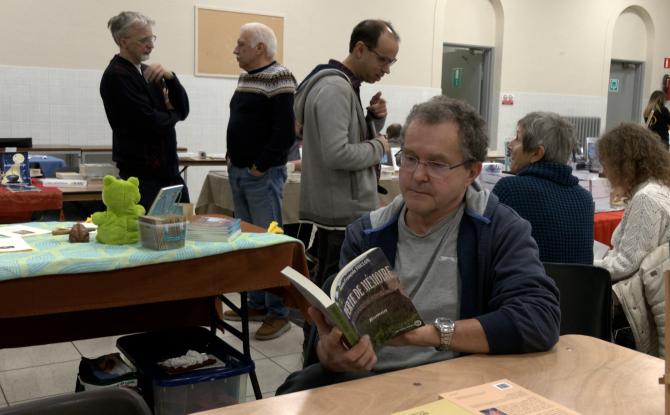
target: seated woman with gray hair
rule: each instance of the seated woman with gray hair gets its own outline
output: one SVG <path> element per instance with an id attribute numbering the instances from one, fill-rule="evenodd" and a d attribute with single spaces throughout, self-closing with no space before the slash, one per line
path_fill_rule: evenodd
<path id="1" fill-rule="evenodd" d="M 516 138 L 509 144 L 512 161 L 511 170 L 516 176 L 503 178 L 497 182 L 493 190 L 501 202 L 511 207 L 522 217 L 532 224 L 532 234 L 538 245 L 541 262 L 550 262 L 593 264 L 593 239 L 594 203 L 591 194 L 579 185 L 578 180 L 572 173 L 572 169 L 567 164 L 575 142 L 575 131 L 573 125 L 559 115 L 551 112 L 532 112 L 523 117 L 517 124 Z"/>

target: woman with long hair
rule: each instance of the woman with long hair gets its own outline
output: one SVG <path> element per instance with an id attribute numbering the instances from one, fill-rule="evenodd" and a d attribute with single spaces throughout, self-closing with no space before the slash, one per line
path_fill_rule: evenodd
<path id="1" fill-rule="evenodd" d="M 612 289 L 619 306 L 615 307 L 613 325 L 616 341 L 630 344 L 624 333 L 631 332 L 637 350 L 654 355 L 664 356 L 664 330 L 665 325 L 664 286 L 661 273 L 667 266 L 670 255 L 667 244 L 670 239 L 670 154 L 654 133 L 638 124 L 624 123 L 608 132 L 598 141 L 598 153 L 602 166 L 614 193 L 627 199 L 623 217 L 613 234 L 611 241 L 613 248 L 603 259 L 594 261 L 594 265 L 600 266 L 609 270 L 613 283 Z"/>
<path id="2" fill-rule="evenodd" d="M 598 155 L 605 174 L 609 181 L 613 191 L 616 195 L 627 199 L 624 215 L 621 222 L 614 231 L 611 242 L 613 248 L 603 260 L 596 260 L 595 264 L 603 267 L 609 270 L 614 281 L 622 279 L 637 271 L 644 257 L 657 247 L 670 240 L 670 153 L 664 150 L 658 139 L 652 132 L 637 124 L 624 123 L 606 133 L 598 142 Z"/>
<path id="3" fill-rule="evenodd" d="M 656 90 L 651 95 L 648 103 L 643 112 L 644 119 L 646 124 L 649 129 L 659 135 L 667 150 L 669 141 L 668 129 L 670 126 L 670 112 L 664 104 L 665 102 L 665 94 L 661 90 Z"/>

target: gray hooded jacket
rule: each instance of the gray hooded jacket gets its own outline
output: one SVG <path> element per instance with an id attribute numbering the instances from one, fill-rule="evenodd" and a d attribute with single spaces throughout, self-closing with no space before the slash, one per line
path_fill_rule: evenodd
<path id="1" fill-rule="evenodd" d="M 302 124 L 303 138 L 300 208 L 300 219 L 327 227 L 342 228 L 364 214 L 376 209 L 378 205 L 377 182 L 374 166 L 381 160 L 384 151 L 382 143 L 375 139 L 369 140 L 365 116 L 359 99 L 346 75 L 337 69 L 327 68 L 315 73 L 303 83 L 296 94 L 294 108 L 297 122 Z M 383 126 L 384 120 L 377 120 L 376 128 Z"/>

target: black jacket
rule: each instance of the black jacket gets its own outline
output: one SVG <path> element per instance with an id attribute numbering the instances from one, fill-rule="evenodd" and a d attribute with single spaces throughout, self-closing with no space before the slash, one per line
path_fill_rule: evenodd
<path id="1" fill-rule="evenodd" d="M 186 92 L 175 76 L 172 80 L 164 80 L 173 110 L 168 110 L 165 105 L 161 84 L 148 83 L 133 64 L 117 54 L 110 62 L 101 79 L 100 92 L 108 120 L 113 131 L 113 160 L 116 162 L 122 176 L 130 176 L 160 178 L 170 177 L 178 174 L 178 163 L 175 124 L 186 118 L 189 112 L 189 104 Z M 147 65 L 140 65 L 143 72 Z"/>

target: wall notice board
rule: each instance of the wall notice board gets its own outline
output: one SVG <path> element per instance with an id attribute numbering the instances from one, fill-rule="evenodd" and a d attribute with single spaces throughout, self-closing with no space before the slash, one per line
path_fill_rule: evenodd
<path id="1" fill-rule="evenodd" d="M 253 22 L 260 22 L 270 27 L 274 32 L 277 38 L 277 51 L 274 59 L 279 62 L 283 62 L 283 51 L 284 17 L 274 15 L 237 11 L 218 9 L 196 6 L 195 21 L 195 75 L 204 76 L 238 76 L 242 71 L 239 67 L 233 51 L 236 46 L 240 28 L 243 24 Z"/>

